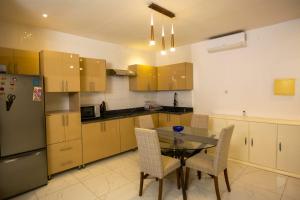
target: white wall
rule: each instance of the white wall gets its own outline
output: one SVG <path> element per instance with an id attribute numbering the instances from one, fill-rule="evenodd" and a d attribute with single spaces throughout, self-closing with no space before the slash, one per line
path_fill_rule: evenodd
<path id="1" fill-rule="evenodd" d="M 88 57 L 106 59 L 108 66 L 106 67 L 115 68 L 127 68 L 128 65 L 133 64 L 146 64 L 153 65 L 155 60 L 155 54 L 151 52 L 141 51 L 114 44 L 90 39 L 73 35 L 55 31 L 22 25 L 11 24 L 0 22 L 0 46 L 5 47 L 39 51 L 44 49 L 68 52 L 77 53 L 84 57 Z M 128 77 L 108 77 L 108 88 L 106 93 L 93 93 L 81 95 L 81 104 L 95 103 L 99 103 L 103 100 L 107 101 L 108 109 L 114 109 L 140 106 L 144 106 L 144 101 L 149 99 L 151 100 L 155 99 L 156 95 L 155 93 L 135 93 L 129 91 Z M 58 95 L 47 95 L 51 101 L 47 109 L 52 109 L 59 103 L 54 100 L 59 99 L 65 102 L 65 98 L 61 95 L 61 99 Z M 32 37 L 25 37 L 31 32 Z"/>
<path id="2" fill-rule="evenodd" d="M 200 113 L 231 114 L 242 115 L 242 110 L 246 110 L 249 116 L 255 116 L 294 119 L 300 119 L 300 19 L 298 19 L 258 29 L 247 31 L 248 42 L 248 46 L 244 48 L 209 54 L 206 49 L 207 41 L 205 41 L 191 45 L 190 52 L 191 56 L 187 53 L 182 54 L 181 50 L 188 51 L 188 47 L 178 48 L 175 54 L 166 58 L 156 55 L 156 63 L 172 63 L 178 59 L 173 57 L 179 52 L 178 57 L 180 61 L 192 61 L 194 65 L 194 89 L 191 93 L 193 98 L 192 102 L 195 112 Z M 277 78 L 296 78 L 296 96 L 277 96 L 273 95 L 273 81 Z M 159 95 L 158 100 L 163 102 L 164 95 Z M 182 55 L 187 55 L 185 59 Z"/>

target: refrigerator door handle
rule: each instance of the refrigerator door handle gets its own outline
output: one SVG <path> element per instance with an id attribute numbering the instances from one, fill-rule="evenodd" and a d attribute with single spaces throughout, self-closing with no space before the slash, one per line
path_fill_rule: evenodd
<path id="1" fill-rule="evenodd" d="M 14 162 L 18 160 L 19 159 L 15 158 L 13 159 L 6 160 L 3 162 L 7 164 L 8 163 Z"/>

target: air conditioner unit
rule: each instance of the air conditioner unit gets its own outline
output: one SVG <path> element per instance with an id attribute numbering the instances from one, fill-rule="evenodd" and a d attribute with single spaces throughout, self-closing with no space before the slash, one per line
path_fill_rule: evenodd
<path id="1" fill-rule="evenodd" d="M 240 32 L 242 33 L 238 33 L 221 37 L 209 40 L 208 43 L 207 50 L 210 54 L 211 53 L 228 50 L 232 49 L 245 47 L 247 46 L 246 39 L 246 33 L 244 32 Z"/>

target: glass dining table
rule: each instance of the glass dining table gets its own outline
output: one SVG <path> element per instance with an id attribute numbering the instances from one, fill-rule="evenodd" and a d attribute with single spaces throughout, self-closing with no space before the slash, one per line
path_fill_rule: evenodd
<path id="1" fill-rule="evenodd" d="M 185 159 L 201 151 L 202 150 L 207 149 L 213 147 L 217 145 L 218 140 L 217 136 L 218 134 L 209 130 L 205 128 L 197 128 L 185 126 L 181 132 L 175 132 L 172 127 L 161 127 L 156 129 L 159 139 L 161 149 L 163 155 L 169 156 L 177 158 L 181 160 L 183 166 L 185 162 Z"/>

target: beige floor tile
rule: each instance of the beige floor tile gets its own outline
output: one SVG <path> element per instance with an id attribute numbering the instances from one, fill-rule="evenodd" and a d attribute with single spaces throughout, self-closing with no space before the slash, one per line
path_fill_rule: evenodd
<path id="1" fill-rule="evenodd" d="M 251 167 L 247 167 L 247 168 L 237 179 L 234 183 L 236 183 L 247 186 L 248 187 L 255 187 L 261 189 L 267 190 L 274 193 L 281 194 L 282 194 L 287 180 L 287 177 L 282 175 L 263 170 L 257 168 Z"/>
<path id="2" fill-rule="evenodd" d="M 96 196 L 81 184 L 80 183 L 64 188 L 64 189 L 38 199 L 42 200 L 96 200 L 97 198 Z"/>
<path id="3" fill-rule="evenodd" d="M 250 187 L 242 185 L 239 185 L 237 182 L 232 185 L 232 191 L 230 192 L 224 192 L 222 196 L 222 199 L 225 200 L 280 200 L 281 196 L 281 194 L 270 192 L 270 191 L 254 187 Z"/>
<path id="4" fill-rule="evenodd" d="M 299 200 L 300 198 L 300 179 L 294 178 L 289 177 L 283 194 L 283 199 L 290 199 Z"/>
<path id="5" fill-rule="evenodd" d="M 48 195 L 63 189 L 69 186 L 79 183 L 79 181 L 71 175 L 71 172 L 66 172 L 54 176 L 49 182 L 48 180 L 48 185 L 42 187 L 36 190 L 35 192 L 38 198 L 40 198 Z"/>
<path id="6" fill-rule="evenodd" d="M 81 182 L 87 187 L 87 188 L 99 197 L 118 188 L 122 186 L 130 183 L 131 182 L 122 176 L 116 173 L 107 173 L 109 174 L 104 174 L 91 177 Z"/>
<path id="7" fill-rule="evenodd" d="M 143 194 L 142 198 L 138 196 L 140 171 L 138 161 L 138 155 L 137 151 L 131 151 L 87 165 L 86 168 L 80 170 L 74 169 L 56 176 L 50 181 L 48 185 L 29 193 L 20 196 L 15 200 L 35 200 L 39 199 L 44 200 L 50 199 L 69 200 L 85 199 L 90 200 L 150 200 L 157 199 L 158 193 L 158 182 L 153 179 L 146 179 L 144 183 Z M 219 183 L 222 200 L 280 200 L 281 195 L 283 200 L 298 200 L 300 195 L 300 179 L 295 179 L 269 172 L 230 161 L 228 164 L 228 170 L 232 191 L 231 193 L 228 192 L 226 186 L 223 174 L 219 174 Z M 191 170 L 190 174 L 188 196 L 188 200 L 215 200 L 216 198 L 213 179 L 208 175 L 203 173 L 201 180 L 198 180 L 195 170 Z M 176 173 L 171 173 L 165 178 L 163 186 L 163 194 L 164 200 L 182 200 L 182 191 L 177 189 L 176 178 Z"/>
<path id="8" fill-rule="evenodd" d="M 38 200 L 37 196 L 36 196 L 34 191 L 25 193 L 24 194 L 11 199 L 12 200 Z"/>

